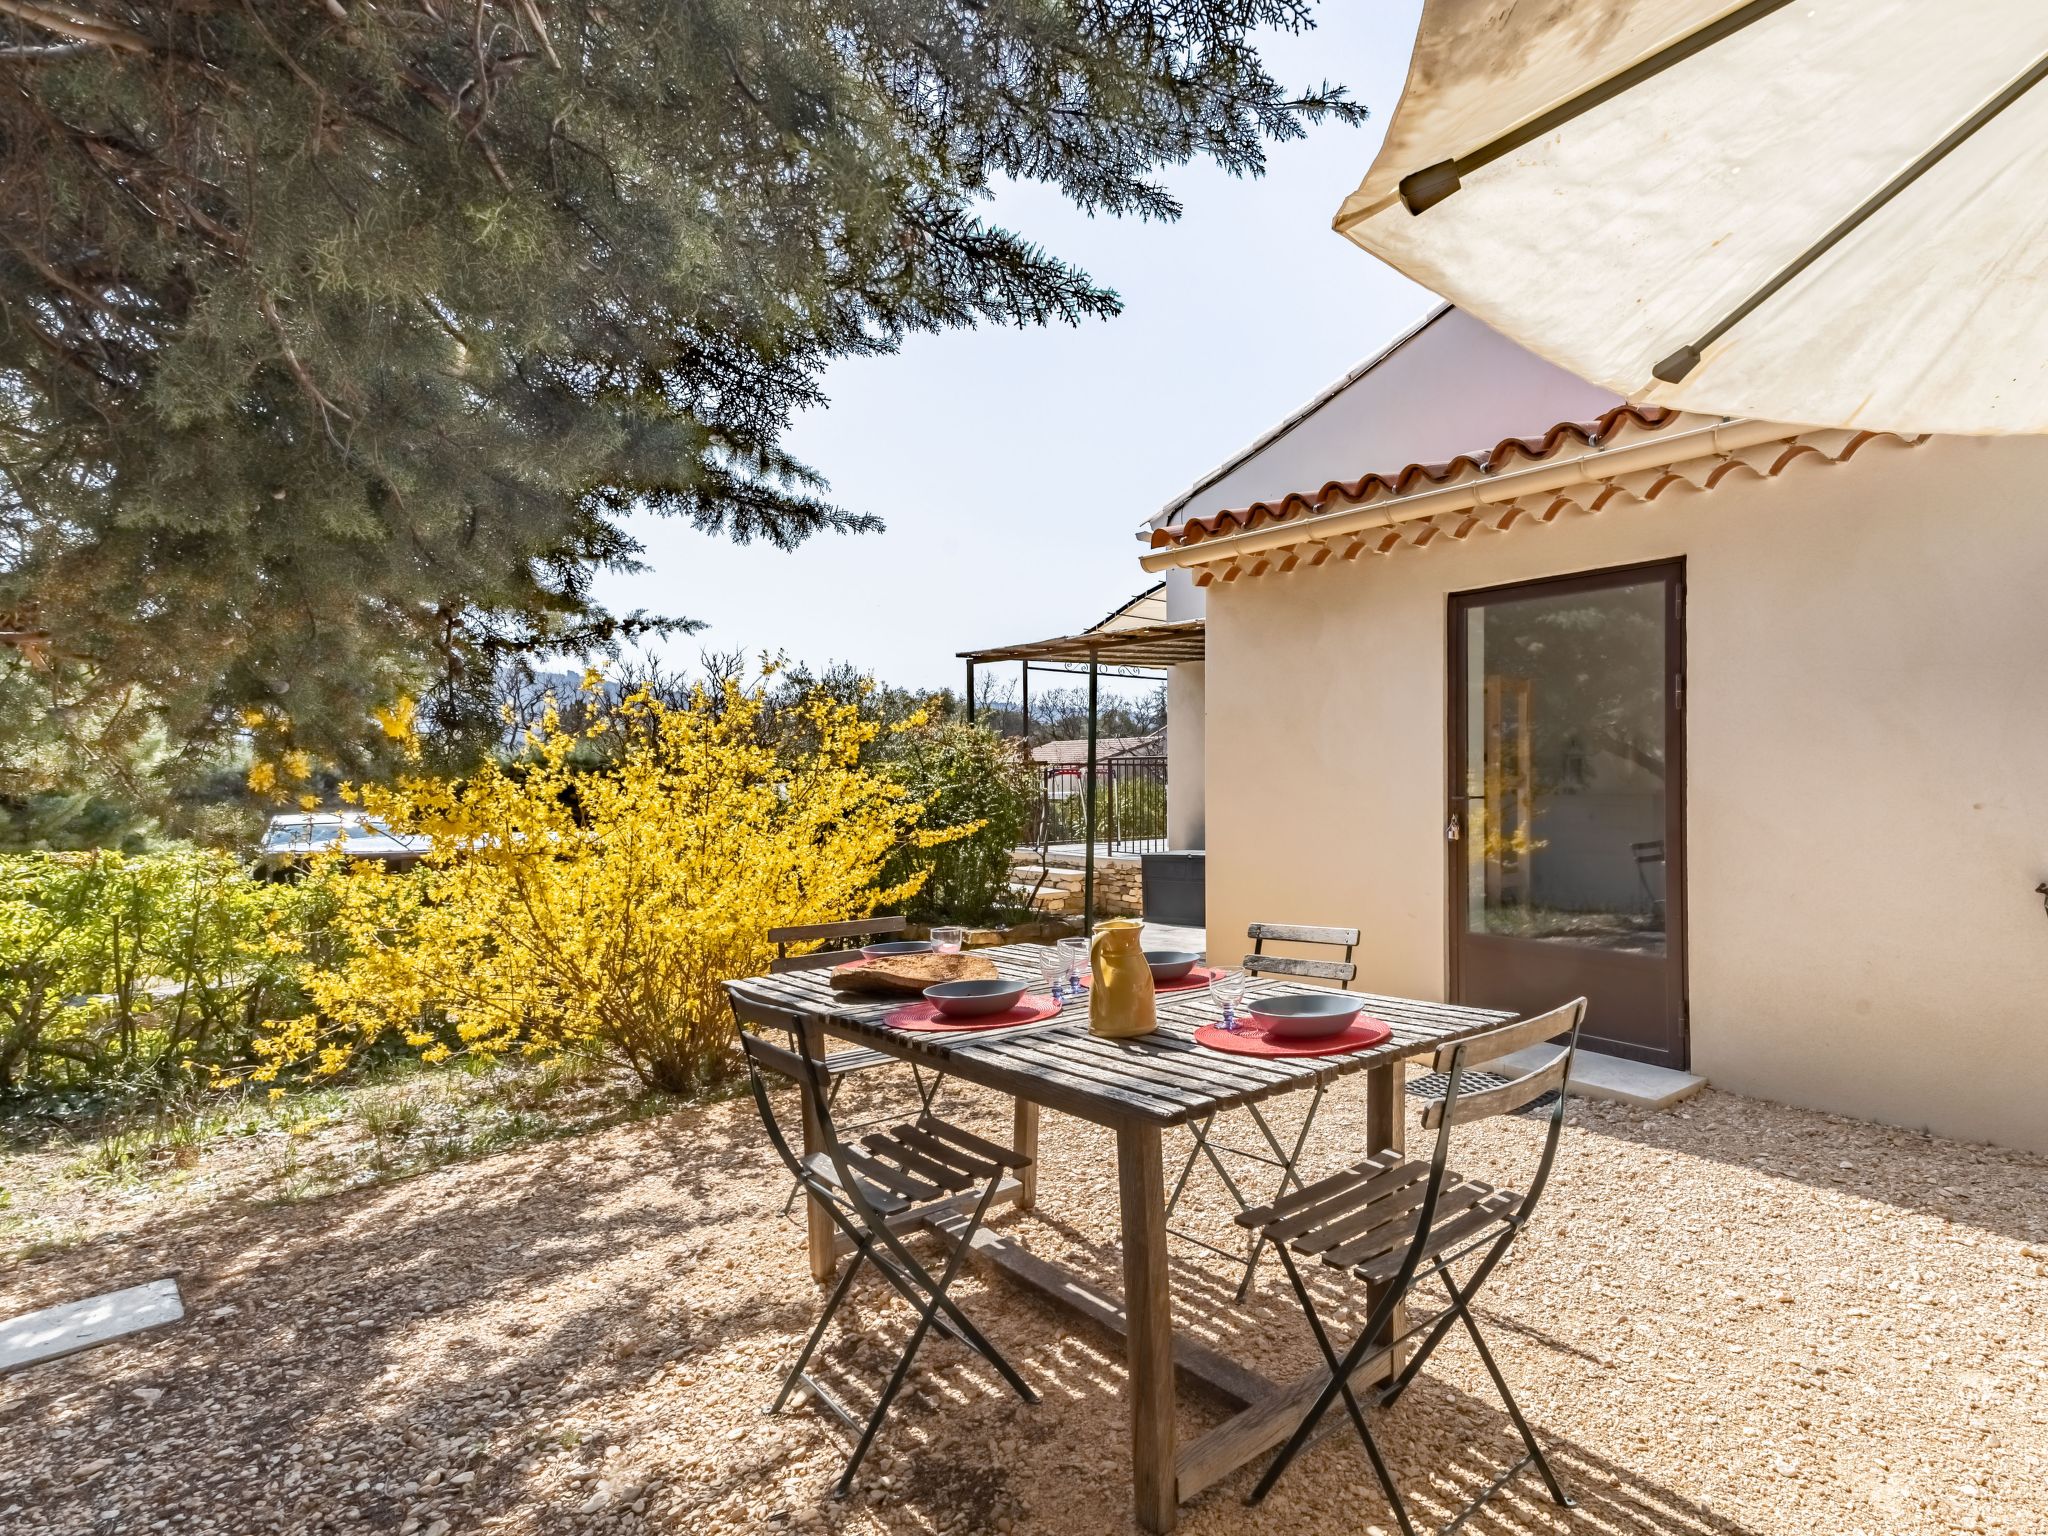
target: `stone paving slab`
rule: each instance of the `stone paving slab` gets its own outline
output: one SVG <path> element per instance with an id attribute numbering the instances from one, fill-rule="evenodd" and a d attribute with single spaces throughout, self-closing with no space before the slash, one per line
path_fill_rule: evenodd
<path id="1" fill-rule="evenodd" d="M 124 1335 L 178 1321 L 185 1315 L 176 1279 L 166 1278 L 75 1302 L 65 1303 L 0 1321 L 0 1374 L 99 1345 Z"/>
<path id="2" fill-rule="evenodd" d="M 1582 1097 L 1654 1109 L 1667 1108 L 1701 1091 L 1708 1084 L 1701 1076 L 1580 1049 L 1575 1058 L 1569 1085 L 1571 1092 Z M 1494 1070 L 1514 1076 L 1540 1066 L 1554 1054 L 1553 1046 L 1540 1045 L 1512 1054 L 1488 1065 Z"/>

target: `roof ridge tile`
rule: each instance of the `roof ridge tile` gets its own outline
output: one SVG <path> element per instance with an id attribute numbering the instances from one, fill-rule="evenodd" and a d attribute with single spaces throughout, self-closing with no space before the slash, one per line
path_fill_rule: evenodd
<path id="1" fill-rule="evenodd" d="M 1592 421 L 1561 420 L 1535 438 L 1505 437 L 1491 450 L 1460 454 L 1441 462 L 1413 462 L 1392 473 L 1370 472 L 1352 481 L 1328 480 L 1314 493 L 1290 492 L 1276 500 L 1255 502 L 1243 509 L 1225 510 L 1153 530 L 1151 548 L 1192 544 L 1231 533 L 1251 531 L 1266 523 L 1290 521 L 1301 515 L 1314 516 L 1335 501 L 1366 503 L 1381 494 L 1403 495 L 1420 480 L 1442 486 L 1466 470 L 1481 476 L 1505 472 L 1516 455 L 1534 464 L 1553 457 L 1568 440 L 1597 450 L 1626 424 L 1654 433 L 1675 421 L 1680 413 L 1670 408 L 1622 402 Z"/>

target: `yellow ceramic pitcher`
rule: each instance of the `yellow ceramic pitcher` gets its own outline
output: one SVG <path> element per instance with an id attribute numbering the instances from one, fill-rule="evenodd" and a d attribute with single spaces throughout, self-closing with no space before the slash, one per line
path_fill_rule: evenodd
<path id="1" fill-rule="evenodd" d="M 1111 1038 L 1127 1038 L 1151 1032 L 1157 1027 L 1153 977 L 1140 945 L 1141 922 L 1128 918 L 1115 918 L 1096 923 L 1091 943 L 1090 1033 Z"/>

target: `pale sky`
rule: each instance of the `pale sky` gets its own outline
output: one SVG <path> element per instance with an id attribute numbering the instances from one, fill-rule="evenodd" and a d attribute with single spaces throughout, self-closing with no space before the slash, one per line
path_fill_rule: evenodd
<path id="1" fill-rule="evenodd" d="M 742 547 L 657 518 L 635 521 L 649 571 L 599 579 L 597 595 L 610 606 L 702 618 L 710 627 L 663 648 L 670 661 L 688 664 L 705 648 L 779 651 L 817 665 L 844 660 L 904 687 L 960 686 L 957 651 L 1078 632 L 1152 581 L 1138 565 L 1136 530 L 1146 517 L 1428 311 L 1434 299 L 1330 230 L 1332 213 L 1365 173 L 1401 87 L 1420 0 L 1324 0 L 1317 30 L 1265 48 L 1272 74 L 1289 89 L 1342 81 L 1373 113 L 1361 128 L 1326 125 L 1270 152 L 1266 176 L 1240 182 L 1204 164 L 1165 177 L 1186 211 L 1175 224 L 1087 218 L 1048 188 L 1008 188 L 992 203 L 993 217 L 1118 290 L 1126 307 L 1117 319 L 1069 328 L 961 331 L 912 337 L 898 354 L 837 364 L 824 380 L 831 404 L 799 420 L 787 446 L 830 480 L 833 499 L 886 520 L 883 534 L 818 537 L 791 554 L 760 543 Z"/>

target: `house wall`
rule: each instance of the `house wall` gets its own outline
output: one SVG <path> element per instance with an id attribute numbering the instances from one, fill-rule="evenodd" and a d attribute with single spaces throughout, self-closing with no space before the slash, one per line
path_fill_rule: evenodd
<path id="1" fill-rule="evenodd" d="M 1673 489 L 1652 506 L 1623 503 L 1603 513 L 1208 588 L 1208 896 L 1212 957 L 1235 958 L 1250 920 L 1357 925 L 1364 986 L 1425 997 L 1445 996 L 1445 630 L 1448 593 L 1681 555 L 1687 561 L 1689 972 L 1693 1068 L 1735 1092 L 2048 1152 L 2048 919 L 2033 888 L 2048 871 L 2048 439 L 1938 439 L 1911 451 L 1878 441 L 1845 465 L 1795 464 L 1771 482 L 1735 475 L 1710 493 Z"/>
<path id="2" fill-rule="evenodd" d="M 1490 449 L 1505 437 L 1539 433 L 1560 420 L 1592 419 L 1620 402 L 1617 396 L 1564 371 L 1456 308 L 1447 305 L 1390 348 L 1320 395 L 1235 460 L 1162 509 L 1148 526 L 1242 507 L 1327 483 Z M 1170 619 L 1202 617 L 1205 593 L 1185 573 L 1171 572 L 1166 580 Z"/>
<path id="3" fill-rule="evenodd" d="M 1205 664 L 1188 662 L 1169 669 L 1167 686 L 1168 752 L 1167 813 L 1168 848 L 1175 850 L 1197 850 L 1205 847 L 1206 747 L 1206 697 Z"/>
<path id="4" fill-rule="evenodd" d="M 1390 348 L 1326 390 L 1242 455 L 1155 515 L 1152 524 L 1241 507 L 1328 482 L 1489 449 L 1505 437 L 1540 432 L 1561 419 L 1592 419 L 1619 402 L 1615 395 L 1577 378 L 1454 307 L 1445 306 Z M 1200 718 L 1204 687 L 1200 668 L 1179 667 L 1169 685 L 1169 842 L 1174 849 L 1204 847 L 1202 736 L 1181 731 L 1181 721 Z M 1201 618 L 1206 594 L 1184 570 L 1166 573 L 1168 616 L 1173 621 Z"/>

